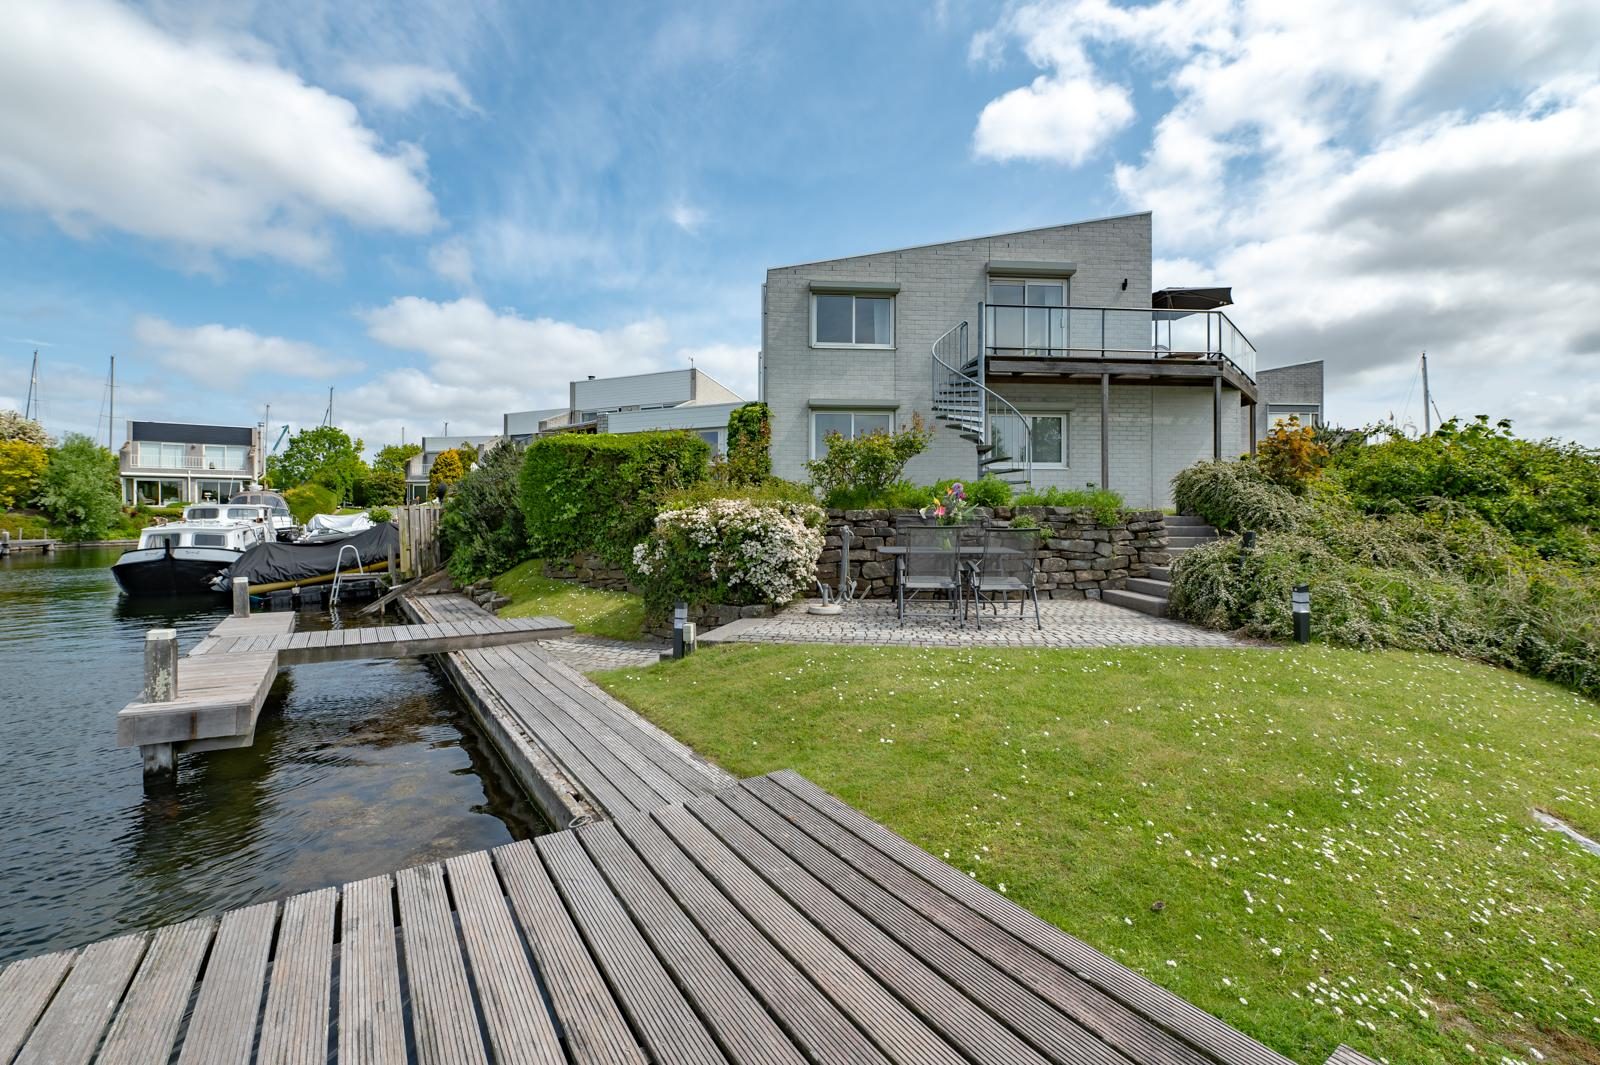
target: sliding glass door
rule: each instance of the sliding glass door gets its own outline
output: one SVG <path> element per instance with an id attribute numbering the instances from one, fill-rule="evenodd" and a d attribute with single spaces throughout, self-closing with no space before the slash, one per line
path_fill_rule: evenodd
<path id="1" fill-rule="evenodd" d="M 1067 284 L 1060 280 L 1005 279 L 991 281 L 989 285 L 990 316 L 988 345 L 995 353 L 1041 357 L 1064 354 L 1066 346 L 1065 312 Z"/>

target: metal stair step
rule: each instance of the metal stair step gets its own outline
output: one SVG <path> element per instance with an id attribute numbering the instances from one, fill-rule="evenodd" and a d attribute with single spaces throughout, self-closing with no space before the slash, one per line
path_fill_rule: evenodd
<path id="1" fill-rule="evenodd" d="M 1102 600 L 1110 604 L 1135 610 L 1156 617 L 1166 617 L 1168 612 L 1168 603 L 1166 599 L 1135 591 L 1115 589 L 1104 589 L 1101 594 Z"/>

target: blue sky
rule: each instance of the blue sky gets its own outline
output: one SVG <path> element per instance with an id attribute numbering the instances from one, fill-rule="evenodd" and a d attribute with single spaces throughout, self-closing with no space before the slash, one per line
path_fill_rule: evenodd
<path id="1" fill-rule="evenodd" d="M 116 4 L 101 0 L 22 0 L 0 18 L 0 307 L 0 406 L 21 405 L 32 351 L 39 350 L 46 427 L 103 434 L 106 357 L 118 356 L 120 417 L 230 421 L 317 424 L 332 385 L 338 422 L 375 445 L 422 433 L 494 431 L 501 412 L 556 403 L 569 378 L 695 364 L 753 393 L 760 279 L 769 266 L 1144 209 L 1156 211 L 1157 283 L 1228 282 L 1266 365 L 1328 358 L 1331 416 L 1347 424 L 1421 416 L 1413 385 L 1417 350 L 1429 348 L 1442 410 L 1514 416 L 1524 429 L 1600 442 L 1600 325 L 1579 297 L 1599 280 L 1600 14 L 1587 2 L 1345 4 L 1337 15 L 1208 0 L 1129 5 L 1090 0 L 1012 4 L 366 4 Z"/>

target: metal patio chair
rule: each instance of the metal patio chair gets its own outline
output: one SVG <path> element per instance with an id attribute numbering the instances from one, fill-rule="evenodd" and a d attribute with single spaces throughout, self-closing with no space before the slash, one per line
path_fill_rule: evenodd
<path id="1" fill-rule="evenodd" d="M 1001 619 L 1000 604 L 1004 603 L 1008 611 L 1010 594 L 1019 594 L 1019 621 L 1026 619 L 1027 605 L 1032 603 L 1036 628 L 1043 630 L 1037 595 L 1036 562 L 1038 531 L 1033 529 L 1006 529 L 990 528 L 985 536 L 983 552 L 972 568 L 969 580 L 978 628 L 981 629 L 984 605 L 989 605 L 994 612 L 997 620 Z"/>
<path id="2" fill-rule="evenodd" d="M 930 525 L 906 525 L 897 529 L 897 541 L 905 550 L 896 557 L 896 600 L 898 622 L 903 627 L 907 614 L 908 601 L 925 592 L 930 598 L 942 590 L 949 599 L 949 618 L 964 627 L 963 586 L 960 546 L 961 534 L 958 527 Z M 931 611 L 922 616 L 939 616 Z"/>

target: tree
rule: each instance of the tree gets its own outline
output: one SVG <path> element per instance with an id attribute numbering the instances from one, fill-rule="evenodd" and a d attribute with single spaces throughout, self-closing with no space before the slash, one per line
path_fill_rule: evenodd
<path id="1" fill-rule="evenodd" d="M 728 423 L 728 471 L 730 482 L 737 484 L 759 485 L 771 476 L 770 443 L 771 439 L 770 409 L 766 403 L 750 403 L 731 411 Z"/>
<path id="2" fill-rule="evenodd" d="M 405 481 L 402 473 L 395 470 L 375 467 L 367 473 L 357 485 L 355 499 L 358 505 L 370 507 L 375 506 L 391 506 L 403 503 L 405 494 Z"/>
<path id="3" fill-rule="evenodd" d="M 504 572 L 531 556 L 519 499 L 519 479 L 523 454 L 508 441 L 501 441 L 482 458 L 480 468 L 467 474 L 459 483 L 444 507 L 439 529 L 441 543 L 448 556 L 448 567 L 452 577 L 463 583 Z"/>
<path id="4" fill-rule="evenodd" d="M 60 446 L 50 451 L 48 467 L 41 482 L 37 501 L 64 539 L 72 541 L 103 539 L 119 517 L 121 504 L 115 455 L 82 434 L 67 434 Z"/>
<path id="5" fill-rule="evenodd" d="M 359 439 L 353 440 L 342 430 L 328 425 L 304 430 L 291 437 L 283 452 L 268 459 L 268 477 L 274 487 L 287 488 L 309 483 L 321 484 L 331 489 L 340 500 L 346 498 L 367 468 L 360 455 L 363 444 Z"/>
<path id="6" fill-rule="evenodd" d="M 390 444 L 379 449 L 375 455 L 372 464 L 374 470 L 392 471 L 403 477 L 408 460 L 422 453 L 422 447 L 414 443 L 407 444 Z"/>
<path id="7" fill-rule="evenodd" d="M 431 494 L 438 495 L 441 487 L 447 488 L 459 482 L 465 475 L 466 470 L 458 450 L 448 450 L 439 454 L 430 472 L 429 485 Z"/>
<path id="8" fill-rule="evenodd" d="M 34 499 L 40 482 L 48 467 L 48 453 L 44 446 L 21 439 L 0 441 L 0 509 L 29 505 Z"/>
<path id="9" fill-rule="evenodd" d="M 0 442 L 20 441 L 44 448 L 50 448 L 54 442 L 38 422 L 24 417 L 21 413 L 14 410 L 0 410 Z"/>

